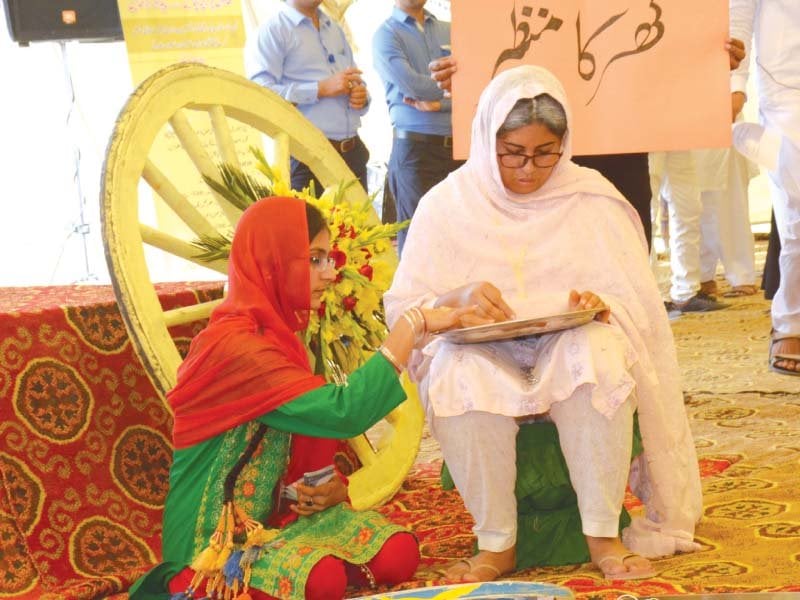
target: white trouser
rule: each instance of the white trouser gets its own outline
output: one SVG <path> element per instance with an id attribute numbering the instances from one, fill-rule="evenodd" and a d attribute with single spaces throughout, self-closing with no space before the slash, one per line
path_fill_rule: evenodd
<path id="1" fill-rule="evenodd" d="M 700 282 L 714 280 L 718 261 L 722 263 L 727 281 L 733 286 L 750 285 L 755 284 L 754 241 L 750 224 L 748 191 L 749 179 L 747 162 L 731 149 L 728 170 L 727 189 L 703 191 L 701 196 L 702 208 L 701 225 Z"/>
<path id="2" fill-rule="evenodd" d="M 451 417 L 432 417 L 431 430 L 441 446 L 444 459 L 468 510 L 475 520 L 474 532 L 477 537 L 479 549 L 499 552 L 515 546 L 517 531 L 517 507 L 514 492 L 516 476 L 516 436 L 519 428 L 513 417 L 474 411 Z M 592 407 L 589 392 L 581 387 L 569 399 L 551 404 L 550 415 L 558 430 L 561 447 L 577 497 L 584 535 L 617 538 L 619 520 L 630 464 L 632 433 L 633 402 L 629 399 L 618 408 L 611 418 L 605 417 Z"/>
<path id="3" fill-rule="evenodd" d="M 517 506 L 514 492 L 516 477 L 516 439 L 518 428 L 515 418 L 491 413 L 475 411 L 449 417 L 433 417 L 431 424 L 432 433 L 439 443 L 445 461 L 467 509 L 475 521 L 473 531 L 477 537 L 479 549 L 497 552 L 509 549 L 516 544 L 517 524 Z"/>
<path id="4" fill-rule="evenodd" d="M 702 206 L 696 178 L 695 161 L 690 151 L 672 151 L 664 153 L 663 181 L 653 185 L 655 195 L 660 190 L 667 202 L 669 215 L 671 280 L 670 295 L 675 302 L 686 302 L 700 290 L 700 221 Z"/>
<path id="5" fill-rule="evenodd" d="M 788 137 L 784 136 L 782 141 L 777 170 L 769 172 L 774 212 L 781 243 L 781 250 L 779 259 L 780 271 L 780 284 L 772 302 L 772 324 L 777 333 L 783 335 L 800 335 L 800 148 L 794 145 Z"/>

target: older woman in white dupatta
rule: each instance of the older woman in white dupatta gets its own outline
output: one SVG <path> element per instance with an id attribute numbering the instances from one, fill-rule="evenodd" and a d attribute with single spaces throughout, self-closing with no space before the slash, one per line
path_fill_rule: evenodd
<path id="1" fill-rule="evenodd" d="M 385 303 L 390 324 L 413 306 L 476 305 L 487 320 L 534 317 L 599 305 L 610 308 L 598 322 L 531 340 L 455 345 L 435 337 L 411 357 L 410 372 L 418 383 L 430 426 L 468 510 L 474 518 L 479 554 L 450 568 L 449 575 L 468 581 L 492 579 L 513 569 L 516 538 L 516 417 L 547 413 L 557 427 L 592 560 L 610 579 L 651 577 L 654 569 L 646 558 L 697 550 L 692 536 L 702 508 L 697 458 L 683 403 L 673 339 L 660 295 L 649 267 L 647 248 L 637 215 L 616 189 L 598 173 L 570 162 L 569 112 L 563 87 L 547 70 L 524 65 L 498 75 L 482 94 L 473 126 L 469 161 L 423 197 L 411 225 L 400 265 Z M 555 106 L 563 119 L 562 129 L 537 116 L 529 125 L 506 121 L 521 99 L 535 99 L 531 105 Z M 629 474 L 633 489 L 646 504 L 646 513 L 625 530 L 622 543 L 618 535 L 618 520 Z M 632 415 L 637 409 L 645 452 L 630 466 Z"/>

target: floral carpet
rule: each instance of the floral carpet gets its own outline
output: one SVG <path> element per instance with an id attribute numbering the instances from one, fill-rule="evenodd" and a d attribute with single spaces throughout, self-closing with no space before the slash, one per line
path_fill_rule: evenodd
<path id="1" fill-rule="evenodd" d="M 126 435 L 137 432 L 166 441 L 170 423 L 124 337 L 118 314 L 109 303 L 80 300 L 80 311 L 59 306 L 42 308 L 39 297 L 26 303 L 0 307 L 0 401 L 0 598 L 56 600 L 123 599 L 129 583 L 158 559 L 158 501 L 138 496 L 136 491 L 166 475 L 169 460 L 145 461 L 151 471 L 141 487 L 126 486 L 131 465 L 110 458 L 139 454 L 120 451 Z M 658 576 L 642 582 L 608 582 L 590 565 L 535 569 L 510 574 L 508 578 L 564 585 L 580 598 L 616 600 L 623 592 L 640 598 L 664 595 L 723 592 L 800 591 L 800 380 L 767 372 L 768 303 L 760 297 L 734 299 L 732 308 L 714 313 L 683 316 L 673 324 L 686 391 L 686 403 L 701 464 L 705 511 L 696 533 L 703 551 L 656 561 Z M 471 522 L 456 491 L 444 491 L 437 481 L 441 460 L 436 442 L 426 435 L 416 464 L 398 495 L 380 510 L 415 531 L 421 543 L 424 564 L 404 589 L 446 583 L 435 572 L 437 565 L 472 554 Z M 89 401 L 84 415 L 65 412 L 77 380 Z M 196 302 L 194 293 L 165 289 L 170 305 Z M 30 369 L 57 368 L 73 383 L 64 387 L 47 371 L 34 381 Z M 45 388 L 53 390 L 47 408 L 37 405 Z M 70 420 L 53 424 L 47 419 L 57 413 Z M 115 544 L 120 540 L 131 544 L 123 553 Z M 637 511 L 635 498 L 628 498 L 628 508 Z M 59 434 L 58 443 L 41 443 Z"/>
<path id="2" fill-rule="evenodd" d="M 786 591 L 800 591 L 800 401 L 800 395 L 748 393 L 718 395 L 702 393 L 686 398 L 700 460 L 705 504 L 704 516 L 697 529 L 697 540 L 705 546 L 701 552 L 655 561 L 659 576 L 645 581 L 609 582 L 591 565 L 530 569 L 510 575 L 506 578 L 557 584 L 571 589 L 577 597 L 615 599 L 624 592 L 639 597 L 696 593 Z M 394 500 L 381 510 L 391 519 L 407 524 L 420 538 L 424 564 L 409 587 L 447 583 L 434 572 L 435 566 L 472 553 L 471 521 L 456 491 L 443 491 L 438 482 L 439 461 L 418 465 Z M 638 504 L 633 497 L 625 503 L 635 513 Z"/>

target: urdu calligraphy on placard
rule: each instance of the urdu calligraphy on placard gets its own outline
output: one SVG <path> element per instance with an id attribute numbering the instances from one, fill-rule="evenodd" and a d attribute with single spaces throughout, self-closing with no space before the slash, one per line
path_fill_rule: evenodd
<path id="1" fill-rule="evenodd" d="M 649 0 L 648 7 L 652 13 L 652 20 L 634 24 L 629 36 L 618 31 L 611 32 L 612 28 L 632 27 L 630 21 L 622 19 L 629 13 L 629 9 L 609 15 L 596 30 L 590 33 L 582 30 L 581 15 L 579 10 L 575 23 L 577 43 L 576 69 L 583 80 L 594 84 L 586 104 L 590 104 L 598 94 L 605 74 L 612 64 L 621 59 L 643 53 L 651 49 L 661 41 L 665 33 L 665 27 L 661 18 L 663 9 L 653 0 Z M 536 11 L 532 2 L 525 2 L 518 8 L 516 1 L 509 19 L 513 33 L 513 45 L 501 51 L 495 62 L 492 77 L 496 75 L 501 65 L 508 60 L 523 59 L 531 50 L 533 45 L 547 32 L 560 33 L 565 22 L 543 5 Z M 619 47 L 610 57 L 600 57 L 599 61 L 602 66 L 598 76 L 598 58 L 592 51 L 593 44 L 599 37 L 612 32 L 617 40 L 629 40 L 630 44 Z"/>

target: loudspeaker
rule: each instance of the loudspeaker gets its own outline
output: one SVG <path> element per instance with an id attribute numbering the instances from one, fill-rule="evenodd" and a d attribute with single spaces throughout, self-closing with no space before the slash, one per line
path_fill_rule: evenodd
<path id="1" fill-rule="evenodd" d="M 117 0 L 3 0 L 8 25 L 12 40 L 24 46 L 31 42 L 57 40 L 77 40 L 94 41 L 117 40 L 123 39 Z"/>

